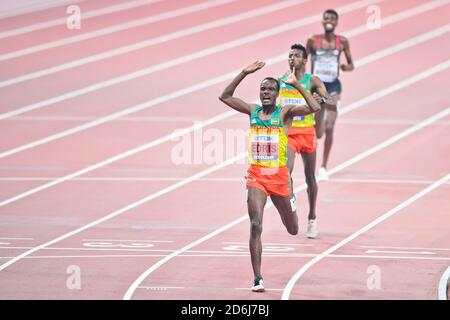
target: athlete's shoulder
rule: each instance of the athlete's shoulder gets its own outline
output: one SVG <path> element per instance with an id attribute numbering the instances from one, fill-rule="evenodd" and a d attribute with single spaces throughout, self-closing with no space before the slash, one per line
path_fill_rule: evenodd
<path id="1" fill-rule="evenodd" d="M 338 37 L 339 37 L 342 44 L 348 44 L 349 42 L 348 38 L 344 37 L 346 36 L 338 35 Z"/>
<path id="2" fill-rule="evenodd" d="M 308 43 L 313 44 L 315 43 L 317 39 L 321 36 L 320 34 L 317 34 L 309 36 L 308 40 L 307 41 Z"/>

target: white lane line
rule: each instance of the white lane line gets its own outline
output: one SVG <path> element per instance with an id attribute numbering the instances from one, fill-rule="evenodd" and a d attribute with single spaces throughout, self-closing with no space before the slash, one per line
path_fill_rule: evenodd
<path id="1" fill-rule="evenodd" d="M 0 159 L 56 140 L 114 120 L 133 113 L 147 109 L 151 107 L 174 99 L 184 95 L 190 93 L 206 88 L 214 84 L 218 84 L 235 76 L 238 71 L 234 71 L 229 73 L 186 88 L 150 101 L 140 104 L 131 107 L 87 123 L 60 132 L 46 137 L 0 153 Z M 431 31 L 408 40 L 404 42 L 385 49 L 355 62 L 361 67 L 364 65 L 395 53 L 399 51 L 432 39 L 445 33 L 450 31 L 450 24 L 445 26 Z M 385 95 L 387 90 L 395 91 L 400 89 L 442 70 L 448 69 L 448 64 L 440 64 L 405 81 L 397 83 L 398 87 L 393 86 L 372 95 L 369 98 L 375 100 Z M 342 110 L 341 114 L 348 112 L 349 110 L 358 108 L 362 105 L 367 104 L 369 100 L 363 99 L 351 104 Z M 266 65 L 271 65 L 286 60 L 285 54 L 266 60 Z M 235 113 L 228 111 L 217 116 L 223 120 L 229 118 Z M 401 45 L 406 42 L 410 45 L 407 47 Z"/>
<path id="2" fill-rule="evenodd" d="M 307 18 L 297 20 L 293 22 L 276 27 L 266 31 L 260 32 L 219 45 L 214 46 L 204 50 L 199 51 L 135 72 L 118 77 L 79 89 L 48 99 L 22 107 L 12 111 L 0 114 L 0 120 L 1 120 L 63 101 L 70 99 L 130 80 L 159 71 L 182 64 L 242 45 L 303 26 L 321 21 L 321 15 L 317 14 Z M 202 88 L 211 86 L 217 83 L 230 79 L 235 74 L 229 73 L 219 77 L 203 82 L 203 86 L 192 86 L 181 89 L 182 95 L 194 92 Z M 362 0 L 362 1 L 341 7 L 339 11 L 341 14 L 359 9 L 373 3 L 381 2 L 383 0 Z M 370 31 L 364 25 L 357 29 L 361 34 Z M 279 61 L 286 60 L 286 52 L 279 56 Z M 151 99 L 146 107 L 147 108 L 153 105 Z M 180 95 L 166 95 L 166 97 L 177 97 Z M 216 82 L 218 78 L 223 80 Z M 396 17 L 404 14 L 397 14 Z M 124 110 L 134 109 L 133 107 Z M 392 17 L 387 17 L 383 19 L 388 19 Z M 159 103 L 165 102 L 161 100 Z"/>
<path id="3" fill-rule="evenodd" d="M 153 177 L 147 178 L 143 177 L 82 177 L 73 179 L 70 181 L 91 182 L 141 182 L 164 181 L 179 181 L 184 179 L 184 177 L 159 177 L 161 178 Z M 404 180 L 371 179 L 344 179 L 334 178 L 328 182 L 331 183 L 354 184 L 397 184 L 395 185 L 405 184 L 420 185 L 429 184 L 433 182 L 432 180 Z M 41 181 L 52 181 L 57 179 L 60 177 L 0 177 L 0 182 L 18 182 Z M 197 182 L 243 182 L 243 177 L 214 178 L 210 178 L 206 177 L 197 180 Z M 305 178 L 301 176 L 293 175 L 294 180 Z M 450 181 L 445 184 L 450 186 Z"/>
<path id="4" fill-rule="evenodd" d="M 334 178 L 329 182 L 334 183 L 355 184 L 418 184 L 416 185 L 430 184 L 434 181 L 430 180 L 418 180 L 396 179 L 352 179 L 338 178 Z M 445 184 L 450 184 L 450 182 L 448 183 Z"/>
<path id="5" fill-rule="evenodd" d="M 366 250 L 365 253 L 370 254 L 376 253 L 393 254 L 416 254 L 431 255 L 435 255 L 436 253 L 437 252 L 423 251 L 400 251 L 384 250 L 368 249 L 370 250 Z"/>
<path id="6" fill-rule="evenodd" d="M 71 180 L 71 181 L 90 182 L 143 182 L 166 181 L 180 181 L 186 177 L 107 177 L 79 177 Z M 395 185 L 403 184 L 424 185 L 432 183 L 432 180 L 411 180 L 401 179 L 397 180 L 393 179 L 356 179 L 334 178 L 328 182 L 331 183 L 354 184 L 397 184 Z M 41 181 L 52 181 L 57 179 L 60 177 L 0 177 L 0 182 L 18 182 Z M 226 177 L 211 178 L 205 177 L 198 180 L 198 182 L 242 182 L 244 178 L 240 177 Z M 301 176 L 293 175 L 294 180 L 304 178 Z M 449 181 L 446 185 L 450 185 Z"/>
<path id="7" fill-rule="evenodd" d="M 247 215 L 244 215 L 239 218 L 221 227 L 201 238 L 185 246 L 173 253 L 160 260 L 154 264 L 136 279 L 126 292 L 123 299 L 128 300 L 131 298 L 137 286 L 138 286 L 152 273 L 167 262 L 182 253 L 212 238 L 238 224 L 248 219 Z M 450 114 L 450 108 L 447 109 L 425 120 L 421 123 L 404 131 L 356 156 L 348 160 L 342 164 L 330 170 L 330 174 L 334 174 L 339 171 L 358 161 L 360 161 L 372 154 L 379 151 L 408 136 L 421 129 Z M 306 188 L 306 183 L 293 190 L 296 193 Z M 274 205 L 272 202 L 268 202 L 265 207 L 266 209 Z"/>
<path id="8" fill-rule="evenodd" d="M 63 251 L 120 251 L 143 252 L 172 252 L 175 250 L 163 249 L 148 249 L 126 248 L 115 248 L 93 247 L 78 247 L 74 248 L 68 247 L 46 247 L 41 249 L 43 250 L 58 251 L 58 250 Z M 20 249 L 29 250 L 34 248 L 35 247 L 15 246 L 14 247 L 8 246 L 0 246 L 0 249 Z"/>
<path id="9" fill-rule="evenodd" d="M 285 1 L 232 16 L 199 25 L 179 31 L 174 32 L 166 35 L 150 39 L 96 54 L 48 68 L 9 79 L 0 81 L 0 88 L 6 87 L 11 85 L 38 78 L 91 63 L 146 48 L 201 32 L 241 21 L 270 13 L 287 8 L 291 6 L 296 6 L 302 3 L 312 1 L 310 0 L 289 0 Z M 157 65 L 129 74 L 132 77 L 126 79 L 131 79 L 146 74 L 160 70 Z M 166 66 L 166 62 L 161 65 Z"/>
<path id="10" fill-rule="evenodd" d="M 163 189 L 146 197 L 127 206 L 115 211 L 112 213 L 74 230 L 52 240 L 38 246 L 19 255 L 13 259 L 0 266 L 0 271 L 1 271 L 22 258 L 51 245 L 81 232 L 101 223 L 109 220 L 125 212 L 142 205 L 149 201 L 150 201 L 185 185 L 202 177 L 219 170 L 237 161 L 241 158 L 245 158 L 245 154 L 241 154 L 225 161 L 217 165 L 207 169 L 177 183 Z"/>
<path id="11" fill-rule="evenodd" d="M 36 0 L 32 1 L 28 0 L 29 1 L 3 1 L 0 5 L 0 19 L 3 19 L 22 15 L 45 10 L 66 5 L 76 4 L 87 0 L 66 0 L 50 1 Z"/>
<path id="12" fill-rule="evenodd" d="M 450 248 L 432 248 L 414 247 L 405 247 L 387 246 L 359 246 L 362 248 L 369 248 L 386 249 L 390 249 L 409 250 L 420 250 L 439 251 L 450 251 Z M 433 183 L 433 181 L 431 181 L 429 184 Z"/>
<path id="13" fill-rule="evenodd" d="M 273 246 L 271 245 L 282 246 L 314 246 L 311 244 L 306 244 L 294 243 L 296 244 L 290 243 L 264 243 L 264 245 L 268 245 Z M 247 245 L 248 247 L 248 242 L 235 242 L 225 241 L 227 242 L 222 242 L 222 244 L 232 244 Z"/>
<path id="14" fill-rule="evenodd" d="M 449 266 L 442 276 L 439 282 L 438 291 L 438 299 L 441 300 L 449 300 L 447 296 L 447 293 L 450 275 L 450 268 Z"/>
<path id="15" fill-rule="evenodd" d="M 162 0 L 137 0 L 102 8 L 89 11 L 82 11 L 82 16 L 83 22 L 87 19 L 100 16 L 118 12 L 142 6 L 148 5 L 154 3 L 164 1 Z M 67 17 L 61 18 L 39 23 L 6 31 L 0 33 L 0 39 L 23 34 L 60 25 L 65 26 L 67 21 Z M 80 0 L 76 1 L 68 1 L 72 4 L 81 1 Z"/>
<path id="16" fill-rule="evenodd" d="M 151 291 L 162 291 L 170 289 L 185 289 L 185 287 L 181 287 L 167 286 L 141 286 L 137 288 L 139 289 L 143 289 Z"/>
<path id="17" fill-rule="evenodd" d="M 228 3 L 237 1 L 235 0 L 215 0 L 213 1 L 207 1 L 203 3 L 159 14 L 141 19 L 135 20 L 121 24 L 108 27 L 94 31 L 85 33 L 77 36 L 69 37 L 20 50 L 15 51 L 0 55 L 0 62 L 47 50 L 75 43 L 86 40 L 104 36 L 109 34 L 134 28 L 173 18 L 222 5 Z"/>
<path id="18" fill-rule="evenodd" d="M 120 242 L 143 242 L 160 243 L 172 243 L 175 241 L 167 240 L 134 240 L 116 239 L 82 239 L 82 241 L 101 241 Z"/>
<path id="19" fill-rule="evenodd" d="M 447 175 L 438 180 L 428 187 L 422 190 L 382 215 L 360 229 L 325 251 L 307 263 L 295 273 L 286 286 L 282 296 L 282 300 L 286 300 L 289 299 L 291 292 L 293 288 L 303 274 L 322 259 L 353 240 L 371 229 L 380 223 L 386 220 L 398 212 L 412 204 L 443 184 L 450 180 L 450 174 Z M 450 108 L 446 110 L 450 111 Z"/>
<path id="20" fill-rule="evenodd" d="M 4 206 L 61 183 L 92 171 L 142 151 L 149 149 L 162 143 L 175 140 L 179 137 L 211 124 L 215 123 L 237 114 L 235 110 L 230 110 L 217 116 L 196 124 L 183 130 L 177 130 L 171 134 L 132 149 L 102 161 L 78 171 L 32 189 L 20 194 L 4 200 L 0 202 L 0 207 Z M 379 91 L 356 102 L 343 109 L 340 113 L 342 115 L 363 106 L 380 98 L 390 94 L 431 76 L 450 67 L 450 59 L 446 61 L 422 72 L 410 78 L 401 81 L 389 87 Z M 242 159 L 246 156 L 244 152 L 235 159 Z M 3 154 L 0 154 L 1 159 Z"/>
<path id="21" fill-rule="evenodd" d="M 34 238 L 30 238 L 14 237 L 0 237 L 0 240 L 35 240 Z"/>
<path id="22" fill-rule="evenodd" d="M 80 258 L 140 258 L 163 257 L 167 256 L 164 254 L 112 254 L 108 255 L 100 254 L 102 255 L 93 254 L 91 255 L 54 255 L 48 256 L 42 255 L 28 256 L 23 259 L 51 259 Z M 335 255 L 331 254 L 325 258 L 352 259 L 366 259 L 370 260 L 374 259 L 381 260 L 421 260 L 444 261 L 450 261 L 450 257 L 439 257 L 407 256 L 375 256 L 353 255 Z M 247 254 L 199 254 L 185 253 L 177 256 L 181 258 L 213 257 L 218 258 L 223 257 L 227 258 L 234 257 L 243 257 L 247 259 L 251 255 Z M 292 258 L 296 259 L 301 258 L 313 258 L 317 256 L 317 254 L 287 254 L 283 255 L 267 254 L 262 253 L 264 258 L 274 258 L 279 259 Z M 0 259 L 10 259 L 15 258 L 12 256 L 0 256 Z"/>
<path id="23" fill-rule="evenodd" d="M 86 122 L 99 119 L 101 117 L 75 116 L 19 116 L 6 119 L 4 121 L 11 121 L 50 122 Z M 345 119 L 339 123 L 349 125 L 360 125 L 385 126 L 390 125 L 394 126 L 405 125 L 411 125 L 417 123 L 421 119 L 399 119 L 395 120 L 385 119 L 365 119 L 360 118 L 356 119 Z M 135 123 L 158 123 L 162 122 L 173 123 L 202 121 L 201 117 L 168 117 L 150 117 L 144 116 L 146 117 L 123 117 L 112 121 L 117 123 L 121 122 L 124 123 L 128 122 Z M 239 123 L 245 123 L 245 120 L 239 119 L 229 119 L 228 122 Z M 446 126 L 450 125 L 450 121 L 440 121 L 434 125 L 441 125 Z"/>

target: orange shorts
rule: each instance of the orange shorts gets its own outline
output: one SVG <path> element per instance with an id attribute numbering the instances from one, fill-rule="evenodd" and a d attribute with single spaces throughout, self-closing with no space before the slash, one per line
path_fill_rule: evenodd
<path id="1" fill-rule="evenodd" d="M 265 192 L 267 196 L 274 195 L 279 196 L 286 197 L 291 195 L 291 182 L 288 169 L 287 167 L 273 168 L 267 168 L 254 165 L 251 165 L 248 171 L 248 176 L 245 177 L 247 181 L 247 187 L 255 187 Z"/>
<path id="2" fill-rule="evenodd" d="M 314 126 L 309 127 L 291 127 L 289 131 L 288 140 L 288 146 L 293 149 L 297 153 L 304 152 L 308 153 L 312 153 L 316 151 L 317 147 L 317 143 L 316 134 Z"/>

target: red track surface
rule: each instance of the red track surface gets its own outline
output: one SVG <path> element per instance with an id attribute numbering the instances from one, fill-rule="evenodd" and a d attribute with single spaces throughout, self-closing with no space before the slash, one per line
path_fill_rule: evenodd
<path id="1" fill-rule="evenodd" d="M 448 140 L 450 119 L 448 114 L 368 156 L 336 172 L 328 182 L 320 182 L 317 208 L 320 236 L 313 240 L 305 238 L 307 203 L 305 190 L 298 193 L 301 233 L 296 237 L 288 236 L 274 207 L 266 209 L 264 221 L 262 270 L 268 290 L 260 295 L 249 291 L 252 275 L 247 245 L 249 233 L 244 187 L 245 163 L 222 165 L 226 154 L 214 163 L 203 161 L 178 165 L 170 157 L 180 141 L 167 141 L 15 200 L 16 196 L 122 153 L 228 111 L 217 99 L 229 78 L 166 100 L 140 111 L 4 156 L 7 151 L 131 107 L 235 71 L 256 59 L 267 60 L 286 53 L 292 43 L 305 41 L 310 34 L 321 32 L 321 24 L 317 21 L 115 84 L 0 120 L 0 299 L 121 299 L 127 294 L 133 299 L 279 299 L 293 275 L 310 261 L 449 173 L 450 144 Z M 396 52 L 387 51 L 379 59 L 358 65 L 366 57 L 446 25 L 449 1 L 437 7 L 403 18 L 380 29 L 349 36 L 356 67 L 355 72 L 343 74 L 343 112 L 337 123 L 334 146 L 329 167 L 333 168 L 450 108 L 448 58 L 450 35 L 446 32 Z M 437 286 L 450 261 L 449 180 L 312 265 L 294 284 L 289 299 L 437 299 Z M 5 113 L 156 65 L 318 14 L 328 7 L 338 8 L 357 1 L 313 0 L 264 15 L 239 21 L 120 55 L 0 88 L 0 113 Z M 276 3 L 270 0 L 232 1 L 213 8 L 0 62 L 0 82 L 123 46 L 158 37 Z M 69 31 L 63 25 L 0 40 L 0 55 L 202 3 L 197 1 L 167 0 L 83 21 L 81 30 Z M 280 75 L 287 69 L 285 59 L 269 65 L 244 81 L 236 93 L 249 101 L 257 98 L 259 81 L 264 77 Z M 65 16 L 65 7 L 0 20 L 1 32 Z M 367 4 L 341 15 L 338 32 L 344 34 L 367 23 Z M 202 132 L 226 135 L 227 130 L 247 129 L 245 116 L 236 114 L 202 128 Z M 428 3 L 422 0 L 377 2 L 384 20 Z M 366 98 L 447 62 L 441 70 L 370 101 Z M 68 267 L 76 265 L 82 273 L 80 290 L 67 288 Z M 87 11 L 124 2 L 118 1 L 87 1 L 79 5 Z M 208 149 L 208 142 L 195 143 L 198 131 L 184 136 L 192 140 L 192 151 Z M 379 270 L 380 288 L 369 288 L 370 268 Z M 303 183 L 302 164 L 298 159 L 294 176 L 295 188 Z M 123 212 L 78 232 L 70 233 L 123 208 Z M 153 198 L 135 208 L 129 205 L 152 194 Z M 215 166 L 217 170 L 197 179 L 191 177 Z M 40 249 L 15 260 L 10 260 L 41 245 Z M 137 282 L 138 278 L 158 262 L 157 267 Z M 345 112 L 356 103 L 364 103 L 359 108 Z M 233 220 L 236 225 L 222 229 Z M 201 238 L 201 243 L 185 248 Z"/>

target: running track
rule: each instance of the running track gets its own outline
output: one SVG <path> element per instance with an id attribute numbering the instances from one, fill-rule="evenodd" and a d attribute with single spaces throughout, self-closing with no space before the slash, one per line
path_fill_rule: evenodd
<path id="1" fill-rule="evenodd" d="M 119 1 L 88 0 L 77 3 L 85 16 L 80 30 L 68 30 L 63 22 L 49 23 L 67 16 L 65 7 L 47 9 L 0 20 L 0 298 L 13 299 L 438 299 L 438 285 L 450 264 L 450 177 L 449 155 L 450 100 L 448 96 L 450 37 L 448 16 L 450 1 L 364 1 L 346 0 L 272 1 L 203 0 Z M 263 238 L 263 274 L 268 290 L 262 294 L 250 293 L 252 274 L 247 244 L 249 227 L 246 211 L 244 179 L 246 169 L 245 146 L 226 153 L 226 142 L 214 159 L 201 158 L 211 152 L 211 142 L 248 127 L 246 117 L 229 111 L 217 98 L 224 86 L 243 66 L 257 59 L 268 61 L 267 67 L 245 80 L 236 93 L 249 101 L 258 98 L 258 83 L 263 77 L 283 74 L 289 46 L 321 31 L 320 13 L 331 6 L 341 14 L 338 32 L 349 37 L 357 70 L 342 75 L 343 87 L 342 113 L 338 121 L 330 163 L 331 181 L 319 183 L 318 209 L 319 237 L 313 241 L 305 237 L 307 202 L 300 159 L 296 164 L 294 182 L 297 189 L 301 233 L 294 237 L 287 234 L 275 209 L 269 205 L 265 212 Z M 182 140 L 191 142 L 191 163 L 175 164 L 172 155 Z M 380 8 L 383 26 L 378 30 L 367 30 L 368 8 L 372 3 Z M 70 286 L 75 270 L 79 270 L 79 289 Z"/>

